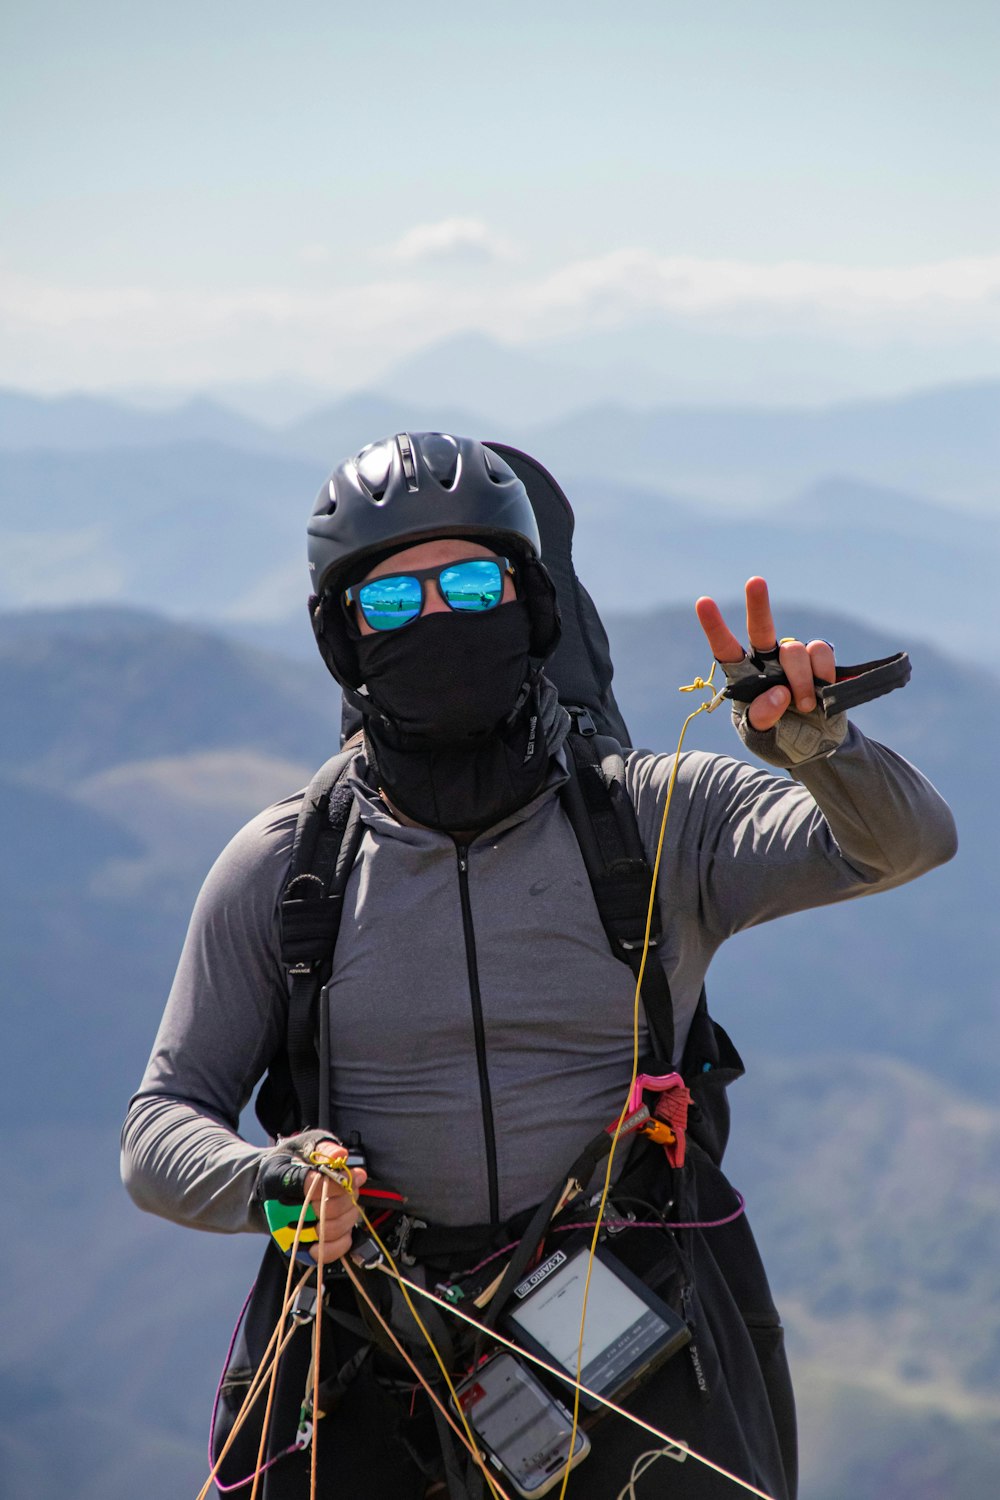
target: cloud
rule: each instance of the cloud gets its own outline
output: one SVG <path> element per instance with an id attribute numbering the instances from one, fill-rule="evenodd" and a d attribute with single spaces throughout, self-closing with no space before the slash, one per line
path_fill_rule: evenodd
<path id="1" fill-rule="evenodd" d="M 960 258 L 911 266 L 869 267 L 790 261 L 765 264 L 731 260 L 664 257 L 640 246 L 576 260 L 541 275 L 511 264 L 488 278 L 418 275 L 415 261 L 459 247 L 494 242 L 478 220 L 451 220 L 409 231 L 397 245 L 392 273 L 352 282 L 176 291 L 146 287 L 88 288 L 50 285 L 0 272 L 0 383 L 41 388 L 92 387 L 141 382 L 200 384 L 294 369 L 299 376 L 355 390 L 403 356 L 435 340 L 475 330 L 513 344 L 672 319 L 689 328 L 777 338 L 791 333 L 864 349 L 880 341 L 935 346 L 1000 346 L 1000 257 Z"/>
<path id="2" fill-rule="evenodd" d="M 444 262 L 461 262 L 475 264 L 511 261 L 517 258 L 517 252 L 512 243 L 497 235 L 480 219 L 455 217 L 431 224 L 417 225 L 406 231 L 398 241 L 382 250 L 382 259 L 401 265 Z"/>
<path id="3" fill-rule="evenodd" d="M 661 257 L 643 249 L 621 249 L 602 256 L 568 264 L 526 289 L 528 303 L 539 317 L 577 325 L 623 323 L 650 311 L 697 319 L 721 314 L 752 315 L 759 319 L 784 322 L 787 315 L 812 317 L 820 323 L 848 319 L 877 328 L 898 325 L 902 316 L 925 323 L 960 325 L 987 315 L 995 332 L 1000 332 L 1000 257 L 963 258 L 921 265 L 872 268 L 790 261 L 764 265 L 740 261 Z"/>

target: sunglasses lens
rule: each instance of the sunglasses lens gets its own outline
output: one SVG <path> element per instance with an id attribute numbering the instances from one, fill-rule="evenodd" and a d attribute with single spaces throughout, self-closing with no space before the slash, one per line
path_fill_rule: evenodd
<path id="1" fill-rule="evenodd" d="M 394 630 L 409 623 L 422 613 L 422 593 L 420 581 L 414 577 L 406 575 L 394 575 L 379 578 L 364 584 L 358 591 L 358 601 L 368 624 L 375 630 Z"/>
<path id="2" fill-rule="evenodd" d="M 495 607 L 501 602 L 503 590 L 503 577 L 499 564 L 492 559 L 471 559 L 444 568 L 439 575 L 440 590 L 445 600 L 454 611 L 484 612 Z"/>

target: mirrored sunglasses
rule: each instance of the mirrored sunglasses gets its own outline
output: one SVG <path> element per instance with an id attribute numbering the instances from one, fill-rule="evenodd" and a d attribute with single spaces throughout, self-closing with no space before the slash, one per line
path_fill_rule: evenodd
<path id="1" fill-rule="evenodd" d="M 508 558 L 470 558 L 435 567 L 397 574 L 389 574 L 349 588 L 344 593 L 345 604 L 357 603 L 368 625 L 376 631 L 397 630 L 419 617 L 424 607 L 426 579 L 435 579 L 440 596 L 451 610 L 468 613 L 481 613 L 494 609 L 502 600 L 505 575 L 514 576 L 514 571 Z"/>

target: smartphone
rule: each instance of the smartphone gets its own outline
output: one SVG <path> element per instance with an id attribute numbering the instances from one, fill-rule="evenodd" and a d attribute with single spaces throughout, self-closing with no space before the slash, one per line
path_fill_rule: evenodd
<path id="1" fill-rule="evenodd" d="M 590 1452 L 590 1440 L 582 1430 L 577 1430 L 571 1455 L 569 1444 L 573 1424 L 570 1412 L 542 1385 L 535 1375 L 508 1352 L 495 1354 L 457 1388 L 458 1401 L 473 1432 L 496 1469 L 518 1494 L 530 1500 L 543 1495 L 560 1482 L 567 1465 L 575 1468 Z"/>

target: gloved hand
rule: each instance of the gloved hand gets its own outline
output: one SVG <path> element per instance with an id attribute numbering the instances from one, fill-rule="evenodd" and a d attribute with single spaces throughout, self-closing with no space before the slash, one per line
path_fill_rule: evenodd
<path id="1" fill-rule="evenodd" d="M 826 714 L 819 705 L 807 713 L 788 706 L 770 728 L 763 730 L 754 727 L 752 713 L 753 705 L 735 701 L 732 710 L 733 722 L 745 746 L 761 759 L 785 770 L 810 760 L 828 757 L 840 746 L 847 734 L 848 721 L 846 713 Z M 778 661 L 784 671 L 788 652 L 803 644 L 796 641 L 781 646 L 774 658 L 762 652 L 736 662 L 720 662 L 729 684 L 765 672 L 770 660 Z M 764 696 L 789 690 L 780 687 L 771 689 Z"/>
<path id="2" fill-rule="evenodd" d="M 310 1130 L 283 1139 L 264 1159 L 258 1172 L 254 1197 L 262 1205 L 272 1237 L 284 1255 L 290 1253 L 303 1204 L 312 1190 L 312 1199 L 304 1217 L 297 1258 L 310 1265 L 318 1261 L 320 1222 L 322 1217 L 324 1263 L 340 1258 L 349 1251 L 358 1213 L 352 1191 L 313 1169 L 309 1162 L 313 1153 L 334 1159 L 346 1157 L 346 1149 L 326 1131 Z M 361 1167 L 346 1168 L 354 1193 L 366 1181 L 366 1174 Z"/>
<path id="3" fill-rule="evenodd" d="M 777 661 L 789 684 L 770 688 L 748 704 L 733 702 L 733 721 L 745 745 L 760 758 L 784 770 L 834 753 L 847 735 L 848 723 L 846 713 L 825 714 L 816 701 L 815 681 L 831 683 L 837 678 L 833 647 L 825 640 L 814 640 L 807 645 L 795 639 L 778 644 L 766 584 L 762 578 L 751 578 L 746 585 L 747 631 L 751 652 L 750 656 L 726 624 L 714 599 L 700 598 L 695 609 L 715 657 L 730 683 L 758 674 L 768 662 Z"/>

